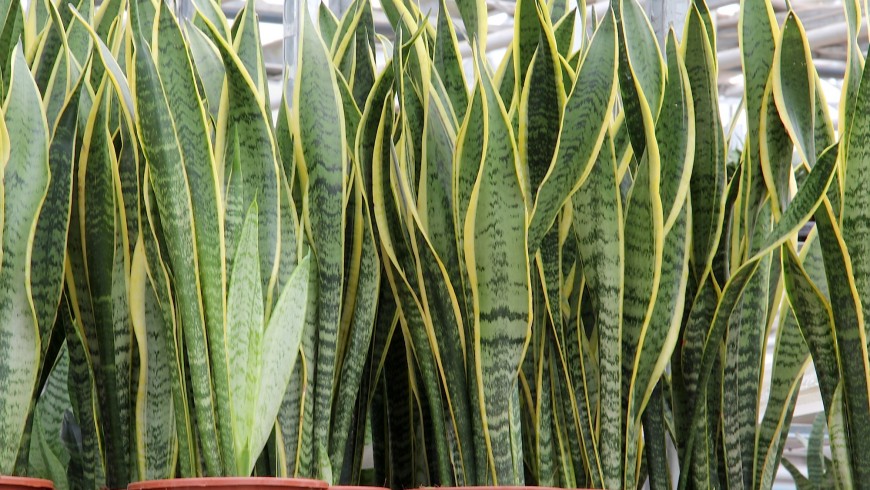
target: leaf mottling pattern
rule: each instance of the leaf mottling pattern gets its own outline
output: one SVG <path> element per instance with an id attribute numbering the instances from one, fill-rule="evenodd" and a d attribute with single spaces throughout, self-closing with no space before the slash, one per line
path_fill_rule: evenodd
<path id="1" fill-rule="evenodd" d="M 294 109 L 298 123 L 296 142 L 297 162 L 306 185 L 303 214 L 307 218 L 305 224 L 310 240 L 319 280 L 317 347 L 315 392 L 314 431 L 317 442 L 316 455 L 318 471 L 321 477 L 332 479 L 328 472 L 328 436 L 336 363 L 335 359 L 344 280 L 344 238 L 347 153 L 343 110 L 334 70 L 326 48 L 306 13 L 303 23 L 300 59 L 306 59 L 305 69 L 297 72 Z"/>
<path id="2" fill-rule="evenodd" d="M 718 247 L 722 226 L 725 183 L 725 147 L 723 131 L 719 113 L 715 62 L 710 40 L 711 33 L 707 32 L 700 13 L 694 5 L 690 8 L 683 37 L 683 54 L 694 104 L 695 124 L 695 146 L 693 171 L 690 183 L 690 191 L 694 198 L 692 230 L 694 272 L 699 277 L 712 261 Z"/>
<path id="3" fill-rule="evenodd" d="M 3 381 L 4 394 L 0 399 L 0 473 L 11 474 L 28 414 L 35 385 L 40 353 L 39 330 L 30 287 L 31 255 L 38 214 L 45 198 L 49 181 L 48 144 L 48 131 L 37 88 L 27 67 L 21 45 L 14 50 L 8 93 L 3 109 L 3 121 L 0 127 L 0 140 L 8 150 L 2 177 L 2 265 L 0 269 L 0 377 Z"/>
<path id="4" fill-rule="evenodd" d="M 624 239 L 621 198 L 616 182 L 616 165 L 611 138 L 607 137 L 597 160 L 589 177 L 574 197 L 574 228 L 577 235 L 579 252 L 597 316 L 599 339 L 599 354 L 601 386 L 601 434 L 599 441 L 604 476 L 603 484 L 610 488 L 618 488 L 621 483 L 623 453 L 622 448 L 622 313 L 624 261 L 623 243 Z"/>
<path id="5" fill-rule="evenodd" d="M 488 470 L 494 484 L 521 484 L 524 478 L 514 465 L 511 447 L 512 432 L 509 418 L 511 391 L 515 389 L 516 377 L 529 333 L 531 318 L 531 302 L 528 255 L 525 250 L 527 217 L 518 172 L 518 163 L 513 133 L 500 100 L 484 67 L 478 69 L 478 90 L 483 94 L 484 124 L 484 153 L 477 179 L 471 194 L 465 226 L 465 260 L 473 297 L 474 339 L 478 388 L 484 424 L 488 457 Z M 519 433 L 513 442 L 519 445 Z"/>
<path id="6" fill-rule="evenodd" d="M 552 225 L 561 207 L 583 182 L 590 171 L 603 141 L 616 97 L 617 44 L 614 17 L 609 13 L 596 31 L 578 74 L 574 87 L 565 105 L 560 134 L 553 162 L 537 193 L 529 227 L 528 240 L 530 251 L 536 251 L 541 240 Z"/>
<path id="7" fill-rule="evenodd" d="M 214 395 L 211 383 L 211 369 L 208 362 L 208 348 L 202 292 L 200 286 L 202 280 L 197 261 L 196 240 L 193 218 L 191 191 L 183 164 L 183 157 L 164 88 L 142 33 L 137 31 L 136 22 L 138 15 L 133 8 L 135 57 L 134 66 L 135 73 L 136 111 L 140 141 L 150 170 L 150 177 L 164 233 L 168 257 L 175 282 L 189 286 L 177 289 L 178 314 L 184 330 L 184 340 L 188 355 L 194 412 L 203 456 L 204 474 L 216 476 L 222 473 L 223 464 L 220 454 Z"/>

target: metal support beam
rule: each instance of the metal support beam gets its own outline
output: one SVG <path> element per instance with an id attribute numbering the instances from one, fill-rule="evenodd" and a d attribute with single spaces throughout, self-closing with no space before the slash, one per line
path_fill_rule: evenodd
<path id="1" fill-rule="evenodd" d="M 298 61 L 299 35 L 304 15 L 308 15 L 316 23 L 319 0 L 284 0 L 283 21 L 283 32 L 284 74 L 285 86 L 288 103 L 292 103 L 292 94 Z"/>
<path id="2" fill-rule="evenodd" d="M 689 5 L 689 0 L 650 0 L 648 6 L 649 17 L 660 46 L 664 49 L 667 35 L 670 28 L 674 28 L 678 37 L 681 36 L 684 22 Z"/>
<path id="3" fill-rule="evenodd" d="M 296 73 L 300 27 L 302 20 L 301 16 L 307 14 L 302 9 L 303 5 L 307 6 L 307 0 L 284 0 L 283 30 L 284 70 L 284 87 L 286 91 L 285 95 L 288 103 L 292 103 L 293 97 L 293 90 Z"/>
<path id="4" fill-rule="evenodd" d="M 337 18 L 341 19 L 344 14 L 350 6 L 353 0 L 329 0 L 328 5 L 331 11 L 335 14 Z"/>

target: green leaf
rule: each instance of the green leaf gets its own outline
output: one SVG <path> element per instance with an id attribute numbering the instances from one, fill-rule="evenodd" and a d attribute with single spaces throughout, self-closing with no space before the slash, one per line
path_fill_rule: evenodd
<path id="1" fill-rule="evenodd" d="M 334 417 L 330 443 L 331 460 L 333 468 L 343 468 L 348 439 L 357 403 L 365 407 L 365 394 L 360 391 L 364 365 L 367 360 L 377 313 L 381 271 L 375 238 L 367 204 L 363 199 L 361 178 L 357 177 L 355 184 L 356 208 L 355 224 L 361 231 L 355 233 L 354 247 L 352 252 L 360 264 L 355 286 L 356 290 L 348 333 L 343 348 L 344 355 L 341 361 L 341 369 L 338 374 L 338 387 L 333 407 Z"/>
<path id="2" fill-rule="evenodd" d="M 745 263 L 734 272 L 723 291 L 708 331 L 697 367 L 697 373 L 696 394 L 692 408 L 689 427 L 694 429 L 707 415 L 706 393 L 708 389 L 708 383 L 713 375 L 714 365 L 719 357 L 720 346 L 731 317 L 744 294 L 748 285 L 759 269 L 760 261 L 753 260 Z M 701 462 L 694 451 L 697 443 L 700 449 L 711 442 L 706 431 L 699 433 L 695 431 L 689 433 L 681 457 L 681 462 L 696 465 Z M 684 489 L 688 483 L 690 472 L 680 472 L 679 488 Z M 696 468 L 692 473 L 698 473 Z"/>
<path id="3" fill-rule="evenodd" d="M 589 177 L 574 197 L 574 230 L 577 235 L 579 251 L 596 309 L 597 328 L 599 333 L 599 354 L 601 385 L 601 433 L 599 440 L 603 474 L 602 482 L 606 487 L 617 488 L 621 484 L 623 451 L 622 424 L 622 315 L 624 260 L 623 244 L 624 238 L 622 203 L 616 180 L 616 163 L 614 159 L 612 142 L 608 136 Z"/>
<path id="4" fill-rule="evenodd" d="M 14 76 L 13 72 L 12 61 L 15 55 L 15 51 L 19 45 L 23 30 L 24 16 L 20 0 L 12 0 L 10 4 L 0 31 L 0 74 L 2 74 L 2 93 L 3 97 L 8 97 L 8 92 Z"/>
<path id="5" fill-rule="evenodd" d="M 542 26 L 552 33 L 552 25 L 550 25 L 549 16 L 540 13 L 540 9 L 536 0 L 517 0 L 514 15 L 514 34 L 512 42 L 513 56 L 512 55 L 514 87 L 510 99 L 504 98 L 505 106 L 510 106 L 513 100 L 521 94 L 524 89 L 527 71 L 536 52 L 541 34 Z M 502 92 L 502 98 L 506 94 Z"/>
<path id="6" fill-rule="evenodd" d="M 436 358 L 443 370 L 446 387 L 446 401 L 449 408 L 451 426 L 456 442 L 453 447 L 456 483 L 476 482 L 480 478 L 473 452 L 472 420 L 476 418 L 469 399 L 466 358 L 468 349 L 467 332 L 463 319 L 468 319 L 470 314 L 466 298 L 459 289 L 463 284 L 451 204 L 452 186 L 448 177 L 453 171 L 455 127 L 448 109 L 441 104 L 447 97 L 439 97 L 434 85 L 429 85 L 428 103 L 426 107 L 420 169 L 417 209 L 413 207 L 414 200 L 408 179 L 399 180 L 395 185 L 401 197 L 397 202 L 402 214 L 413 220 L 411 243 L 419 269 L 421 296 L 426 303 L 428 328 L 438 347 Z"/>
<path id="7" fill-rule="evenodd" d="M 457 5 L 465 27 L 466 38 L 470 46 L 474 46 L 475 42 L 480 53 L 486 53 L 488 18 L 487 8 L 486 3 L 478 0 L 456 0 Z"/>
<path id="8" fill-rule="evenodd" d="M 527 193 L 531 198 L 536 195 L 550 167 L 558 142 L 561 127 L 562 113 L 566 98 L 559 59 L 551 28 L 546 24 L 546 19 L 540 9 L 536 9 L 540 25 L 537 30 L 539 34 L 538 46 L 528 71 L 528 77 L 521 94 L 519 112 L 518 146 L 521 160 L 526 169 L 530 185 Z"/>
<path id="9" fill-rule="evenodd" d="M 853 482 L 852 470 L 850 467 L 850 460 L 848 436 L 844 411 L 845 411 L 844 394 L 845 384 L 841 381 L 834 393 L 832 409 L 828 413 L 828 424 L 830 443 L 834 465 L 835 475 L 835 479 L 838 483 L 838 488 L 853 488 Z"/>
<path id="10" fill-rule="evenodd" d="M 43 98 L 50 127 L 53 127 L 62 106 L 66 100 L 67 94 L 73 81 L 72 76 L 75 71 L 69 52 L 64 24 L 60 14 L 55 4 L 49 1 L 48 6 L 52 21 L 49 26 L 40 50 L 37 54 L 31 69 L 40 91 L 44 94 Z"/>
<path id="11" fill-rule="evenodd" d="M 633 370 L 630 408 L 632 416 L 637 417 L 642 411 L 664 371 L 679 337 L 679 327 L 684 309 L 686 288 L 688 278 L 689 236 L 690 210 L 688 205 L 683 205 L 671 230 L 665 237 L 661 268 L 661 276 L 655 298 L 655 305 L 650 315 L 649 321 L 641 334 L 641 342 L 637 347 Z"/>
<path id="12" fill-rule="evenodd" d="M 91 53 L 93 44 L 88 29 L 85 24 L 77 23 L 71 23 L 68 27 L 67 34 L 68 43 L 70 54 L 80 68 L 85 66 Z M 86 25 L 90 26 L 94 24 L 94 0 L 80 0 L 74 8 L 82 17 L 88 21 Z M 134 3 L 138 0 L 133 0 Z M 62 7 L 61 11 L 65 10 Z M 100 81 L 96 80 L 97 84 Z"/>
<path id="13" fill-rule="evenodd" d="M 839 102 L 839 119 L 843 128 L 841 135 L 847 140 L 851 125 L 864 65 L 864 59 L 862 51 L 858 44 L 858 38 L 860 30 L 861 7 L 857 0 L 849 0 L 844 3 L 848 28 L 848 41 L 846 49 L 846 69 L 844 73 Z"/>
<path id="14" fill-rule="evenodd" d="M 174 367 L 170 356 L 166 355 L 170 350 L 163 332 L 167 329 L 157 296 L 147 276 L 147 261 L 144 242 L 141 238 L 137 243 L 132 262 L 130 277 L 130 314 L 138 348 L 139 369 L 135 404 L 136 416 L 136 463 L 139 478 L 145 480 L 170 478 L 174 476 L 174 448 L 177 436 L 175 424 L 173 405 L 166 402 L 172 395 L 171 371 Z"/>
<path id="15" fill-rule="evenodd" d="M 94 321 L 83 321 L 84 330 L 97 341 L 88 347 L 96 361 L 94 371 L 101 413 L 108 414 L 100 419 L 106 435 L 107 484 L 112 487 L 123 486 L 131 481 L 130 441 L 131 405 L 132 336 L 127 299 L 127 282 L 126 231 L 120 219 L 121 196 L 116 193 L 117 161 L 108 126 L 108 77 L 104 77 L 95 97 L 83 137 L 84 142 L 78 164 L 77 194 L 78 220 L 83 265 L 87 288 L 77 292 L 78 296 L 89 296 Z"/>
<path id="16" fill-rule="evenodd" d="M 823 445 L 825 436 L 824 433 L 826 426 L 826 421 L 824 416 L 816 416 L 812 426 L 807 446 L 808 452 L 808 459 L 807 464 L 809 477 L 812 483 L 818 488 L 822 487 L 823 481 L 825 475 Z"/>
<path id="17" fill-rule="evenodd" d="M 341 299 L 344 281 L 344 237 L 347 154 L 343 109 L 334 70 L 326 47 L 316 32 L 307 12 L 302 23 L 300 59 L 305 59 L 307 64 L 298 66 L 294 97 L 297 161 L 305 188 L 303 212 L 319 279 L 318 300 L 318 341 L 317 345 L 314 431 L 317 442 L 316 451 L 319 476 L 328 480 L 332 478 L 328 473 L 328 432 L 336 363 L 335 356 L 339 323 L 341 316 Z"/>
<path id="18" fill-rule="evenodd" d="M 113 44 L 109 38 L 110 28 L 115 20 L 125 9 L 126 4 L 128 0 L 109 0 L 101 3 L 94 16 L 94 29 L 105 44 Z"/>
<path id="19" fill-rule="evenodd" d="M 695 147 L 693 169 L 690 184 L 690 192 L 694 198 L 692 228 L 694 273 L 700 277 L 710 265 L 718 247 L 723 225 L 723 209 L 725 200 L 726 168 L 724 135 L 719 113 L 716 68 L 714 61 L 715 57 L 701 14 L 693 4 L 690 9 L 683 35 L 683 55 L 690 84 L 695 113 Z"/>
<path id="20" fill-rule="evenodd" d="M 787 253 L 783 254 L 783 271 L 787 298 L 796 318 L 797 323 L 812 355 L 824 407 L 829 412 L 832 408 L 834 392 L 839 382 L 839 361 L 837 357 L 833 313 L 826 299 L 809 277 L 801 264 L 800 260 L 788 246 Z"/>
<path id="21" fill-rule="evenodd" d="M 780 309 L 780 318 L 786 317 L 777 330 L 769 396 L 766 409 L 758 433 L 755 485 L 765 489 L 771 486 L 781 460 L 791 421 L 804 373 L 810 365 L 809 352 L 791 309 L 786 305 Z"/>
<path id="22" fill-rule="evenodd" d="M 45 198 L 49 182 L 49 165 L 48 161 L 49 135 L 38 90 L 26 64 L 22 49 L 19 45 L 12 58 L 8 94 L 3 106 L 3 121 L 0 125 L 1 158 L 4 163 L 2 195 L 2 252 L 3 262 L 0 268 L 0 343 L 0 378 L 4 387 L 4 396 L 0 398 L 0 473 L 11 474 L 30 408 L 37 377 L 40 354 L 39 328 L 31 290 L 31 258 L 38 214 Z"/>
<path id="23" fill-rule="evenodd" d="M 219 38 L 216 27 L 208 24 L 212 37 L 223 59 L 227 75 L 227 96 L 230 101 L 227 116 L 226 134 L 238 133 L 239 148 L 247 192 L 245 206 L 249 206 L 254 198 L 254 189 L 258 205 L 259 245 L 261 276 L 267 306 L 274 297 L 280 253 L 280 178 L 278 169 L 280 157 L 271 126 L 271 117 L 265 111 L 267 95 L 258 91 L 255 81 L 247 73 L 243 63 L 226 42 Z M 228 149 L 217 148 L 219 152 Z"/>
<path id="24" fill-rule="evenodd" d="M 462 58 L 459 51 L 458 41 L 450 13 L 447 9 L 446 0 L 440 0 L 440 5 L 437 23 L 437 27 L 433 58 L 434 70 L 440 77 L 450 98 L 453 114 L 460 115 L 465 113 L 468 103 L 469 96 L 462 65 Z"/>
<path id="25" fill-rule="evenodd" d="M 695 151 L 695 116 L 691 90 L 684 61 L 678 50 L 675 31 L 671 30 L 668 34 L 666 46 L 667 50 L 668 75 L 660 115 L 656 123 L 656 137 L 661 157 L 661 179 L 660 190 L 664 221 L 664 229 L 666 234 L 676 221 L 688 193 L 693 166 L 693 158 Z"/>
<path id="26" fill-rule="evenodd" d="M 314 294 L 309 288 L 310 254 L 300 262 L 281 292 L 263 333 L 261 350 L 262 354 L 259 370 L 256 376 L 258 382 L 254 408 L 253 424 L 249 432 L 249 446 L 252 459 L 249 463 L 249 469 L 253 468 L 274 427 L 282 398 L 290 379 L 291 369 L 295 363 L 301 339 L 307 311 L 314 306 Z"/>
<path id="27" fill-rule="evenodd" d="M 318 27 L 326 45 L 331 46 L 334 40 L 334 37 L 338 27 L 338 20 L 325 3 L 322 0 L 318 8 Z"/>
<path id="28" fill-rule="evenodd" d="M 814 134 L 815 96 L 815 77 L 809 44 L 801 22 L 793 12 L 789 12 L 784 24 L 774 57 L 773 68 L 773 95 L 785 126 L 795 145 L 800 157 L 812 167 L 815 163 L 816 154 Z"/>
<path id="29" fill-rule="evenodd" d="M 662 103 L 665 80 L 665 66 L 654 31 L 643 8 L 637 0 L 612 0 L 612 10 L 616 16 L 616 22 L 619 35 L 619 84 L 625 111 L 631 142 L 637 155 L 642 155 L 646 147 L 645 122 L 641 107 L 648 106 L 654 121 L 657 117 Z"/>
<path id="30" fill-rule="evenodd" d="M 71 457 L 69 451 L 57 435 L 61 432 L 67 410 L 71 410 L 71 404 L 68 387 L 69 353 L 64 344 L 51 370 L 44 390 L 40 395 L 34 413 L 32 441 L 30 451 L 30 476 L 52 480 L 56 488 L 60 490 L 68 489 L 67 468 Z"/>
<path id="31" fill-rule="evenodd" d="M 73 410 L 73 420 L 81 433 L 74 441 L 64 442 L 72 454 L 68 474 L 71 487 L 92 488 L 100 488 L 105 486 L 104 461 L 101 454 L 99 429 L 96 416 L 97 398 L 92 359 L 87 350 L 85 337 L 80 325 L 74 319 L 65 294 L 61 302 L 59 317 L 63 323 L 70 359 L 68 384 Z"/>
<path id="32" fill-rule="evenodd" d="M 569 59 L 573 48 L 576 24 L 577 10 L 573 9 L 558 21 L 554 20 L 554 24 L 553 28 L 557 49 L 560 55 L 565 59 Z M 555 12 L 551 11 L 551 15 Z"/>
<path id="33" fill-rule="evenodd" d="M 789 238 L 794 236 L 820 206 L 833 179 L 837 167 L 839 146 L 835 145 L 825 150 L 819 157 L 819 161 L 810 173 L 781 218 L 768 233 L 765 239 L 760 241 L 760 248 L 752 258 L 757 259 L 783 243 Z"/>
<path id="34" fill-rule="evenodd" d="M 825 270 L 830 292 L 831 304 L 836 306 L 833 310 L 842 383 L 849 396 L 844 398 L 844 417 L 847 422 L 852 473 L 857 480 L 869 476 L 870 470 L 861 463 L 870 451 L 870 418 L 868 388 L 867 344 L 865 327 L 862 315 L 862 297 L 859 292 L 857 274 L 859 270 L 835 219 L 829 202 L 825 200 L 821 209 L 815 214 L 825 265 Z M 864 359 L 864 363 L 842 362 L 846 359 Z"/>
<path id="35" fill-rule="evenodd" d="M 197 257 L 197 246 L 190 185 L 187 175 L 176 123 L 170 108 L 165 90 L 141 31 L 137 29 L 138 11 L 133 7 L 133 26 L 135 84 L 138 131 L 143 151 L 149 165 L 151 180 L 166 242 L 169 263 L 174 277 L 178 284 L 200 284 L 201 278 Z M 215 401 L 210 382 L 212 378 L 209 362 L 203 295 L 199 288 L 185 287 L 177 289 L 178 312 L 184 329 L 184 339 L 188 354 L 194 411 L 204 462 L 204 474 L 209 475 L 221 475 L 223 466 L 218 438 Z"/>
<path id="36" fill-rule="evenodd" d="M 487 472 L 494 484 L 520 484 L 522 480 L 521 462 L 514 461 L 510 446 L 513 435 L 511 431 L 508 406 L 526 344 L 527 334 L 531 320 L 531 303 L 528 254 L 526 250 L 526 214 L 514 137 L 504 108 L 484 67 L 478 64 L 478 85 L 483 97 L 486 129 L 483 144 L 484 151 L 478 176 L 471 194 L 464 229 L 465 261 L 473 298 L 474 346 L 478 386 L 488 458 Z"/>
<path id="37" fill-rule="evenodd" d="M 233 432 L 236 451 L 235 471 L 239 474 L 248 474 L 252 468 L 251 459 L 257 457 L 246 453 L 246 443 L 250 435 L 248 431 L 254 422 L 254 407 L 262 349 L 266 345 L 262 343 L 264 319 L 264 307 L 260 274 L 258 263 L 259 259 L 257 237 L 257 205 L 256 200 L 248 209 L 238 238 L 227 300 L 227 335 L 228 358 L 230 369 L 229 386 L 234 428 Z"/>
<path id="38" fill-rule="evenodd" d="M 616 60 L 617 48 L 614 18 L 609 14 L 599 27 L 590 44 L 589 51 L 580 68 L 574 87 L 566 102 L 559 139 L 553 162 L 538 191 L 530 220 L 528 238 L 530 252 L 537 250 L 541 240 L 552 225 L 559 210 L 565 202 L 579 187 L 588 176 L 603 141 L 616 97 Z"/>
<path id="39" fill-rule="evenodd" d="M 202 84 L 207 108 L 212 119 L 216 120 L 219 118 L 220 104 L 224 81 L 226 73 L 219 52 L 208 36 L 194 26 L 188 23 L 186 32 L 192 61 L 198 77 Z"/>
<path id="40" fill-rule="evenodd" d="M 801 474 L 799 469 L 792 463 L 786 459 L 782 459 L 782 465 L 789 473 L 792 477 L 795 482 L 796 488 L 798 490 L 810 490 L 817 487 L 812 486 L 811 482 L 807 478 Z"/>
<path id="41" fill-rule="evenodd" d="M 759 162 L 764 183 L 772 199 L 774 216 L 778 217 L 787 205 L 790 193 L 790 182 L 793 171 L 792 155 L 794 151 L 794 145 L 776 105 L 774 100 L 773 89 L 773 84 L 769 84 L 764 94 L 762 102 L 759 142 Z M 747 168 L 748 176 L 745 181 L 757 189 L 761 186 L 752 183 L 753 179 L 759 174 L 755 168 Z"/>
<path id="42" fill-rule="evenodd" d="M 31 283 L 34 305 L 43 345 L 43 355 L 48 347 L 48 340 L 54 327 L 63 284 L 64 265 L 71 208 L 73 173 L 73 162 L 75 157 L 79 98 L 82 85 L 81 79 L 71 95 L 67 98 L 53 132 L 48 152 L 50 179 L 45 201 L 40 212 L 33 241 L 42 244 L 33 248 L 31 260 Z"/>
<path id="43" fill-rule="evenodd" d="M 648 153 L 638 165 L 637 175 L 630 191 L 625 210 L 625 239 L 623 243 L 625 258 L 625 276 L 624 281 L 622 357 L 623 381 L 622 391 L 624 398 L 631 400 L 636 357 L 639 353 L 655 307 L 660 283 L 662 276 L 664 240 L 663 220 L 659 186 L 660 171 L 657 150 L 651 124 L 648 128 Z M 624 486 L 636 485 L 635 462 L 639 455 L 637 426 L 630 421 L 626 428 L 626 466 Z M 629 402 L 630 418 L 635 415 Z"/>
<path id="44" fill-rule="evenodd" d="M 844 188 L 841 230 L 853 271 L 856 289 L 860 298 L 862 310 L 870 311 L 870 248 L 864 238 L 870 230 L 870 210 L 865 204 L 865 187 L 870 177 L 870 145 L 868 141 L 870 116 L 866 113 L 870 104 L 870 75 L 868 71 L 868 64 L 865 68 L 855 102 L 855 109 L 850 130 L 843 142 L 845 150 L 844 161 Z M 860 476 L 856 474 L 856 478 L 860 481 Z"/>
<path id="45" fill-rule="evenodd" d="M 239 59 L 244 70 L 250 78 L 256 92 L 264 101 L 268 101 L 268 87 L 262 50 L 262 45 L 260 41 L 259 22 L 255 8 L 255 1 L 247 0 L 244 8 L 239 12 L 237 21 L 238 29 L 234 32 L 232 46 Z M 268 109 L 268 103 L 264 109 Z"/>

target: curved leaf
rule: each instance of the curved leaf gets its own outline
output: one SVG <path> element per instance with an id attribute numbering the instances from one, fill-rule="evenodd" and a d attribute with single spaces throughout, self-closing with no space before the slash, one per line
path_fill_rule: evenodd
<path id="1" fill-rule="evenodd" d="M 529 251 L 536 251 L 543 237 L 552 225 L 561 207 L 583 182 L 589 173 L 602 144 L 616 97 L 616 63 L 617 47 L 614 17 L 609 14 L 599 27 L 592 40 L 587 54 L 580 68 L 574 87 L 566 102 L 559 138 L 553 162 L 538 191 L 530 220 L 528 237 Z"/>
<path id="2" fill-rule="evenodd" d="M 2 195 L 2 266 L 0 270 L 0 367 L 0 378 L 4 387 L 4 396 L 0 397 L 0 473 L 11 474 L 23 433 L 37 379 L 40 350 L 39 329 L 31 291 L 31 258 L 38 214 L 45 198 L 49 181 L 48 146 L 48 131 L 38 90 L 27 67 L 22 49 L 19 44 L 12 57 L 8 94 L 4 104 L 0 139 L 5 145 Z"/>

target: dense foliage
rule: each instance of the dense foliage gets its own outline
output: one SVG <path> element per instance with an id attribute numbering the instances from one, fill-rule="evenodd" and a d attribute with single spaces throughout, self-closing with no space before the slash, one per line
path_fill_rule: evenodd
<path id="1" fill-rule="evenodd" d="M 456 0 L 462 23 L 456 26 L 444 0 L 436 12 L 422 11 L 413 0 L 381 0 L 392 30 L 378 32 L 369 0 L 355 0 L 340 20 L 322 5 L 316 19 L 301 15 L 298 65 L 274 114 L 253 0 L 229 23 L 215 0 L 193 0 L 193 17 L 181 19 L 161 0 L 80 0 L 76 6 L 50 0 L 0 0 L 0 246 L 0 473 L 50 477 L 59 488 L 122 488 L 133 480 L 235 475 L 307 476 L 338 483 L 367 482 L 399 488 L 463 485 L 528 485 L 611 488 L 770 488 L 783 462 L 801 487 L 861 488 L 870 482 L 870 361 L 863 309 L 870 306 L 870 206 L 866 206 L 870 175 L 870 93 L 857 38 L 863 18 L 858 0 L 845 0 L 849 48 L 836 132 L 802 26 L 794 12 L 778 20 L 768 0 L 741 1 L 740 42 L 745 84 L 742 117 L 747 131 L 738 142 L 720 116 L 715 28 L 704 0 L 692 0 L 682 33 L 671 31 L 661 46 L 638 0 L 614 0 L 605 12 L 589 12 L 583 0 L 517 0 L 513 41 L 497 66 L 487 52 L 487 4 L 478 0 Z M 813 428 L 807 477 L 781 458 L 802 377 L 814 365 L 826 414 Z M 765 373 L 768 339 L 775 344 L 771 372 Z M 372 447 L 374 468 L 362 468 L 367 446 Z M 825 431 L 830 437 L 831 458 L 822 451 Z"/>

